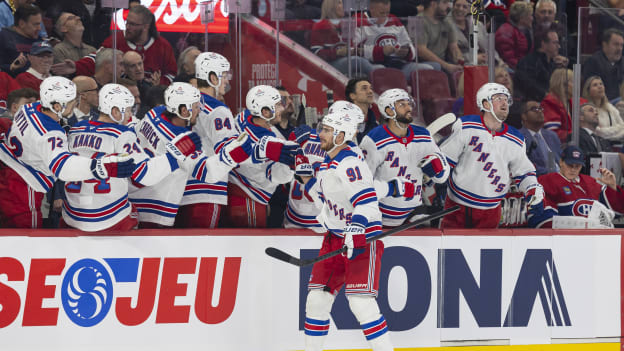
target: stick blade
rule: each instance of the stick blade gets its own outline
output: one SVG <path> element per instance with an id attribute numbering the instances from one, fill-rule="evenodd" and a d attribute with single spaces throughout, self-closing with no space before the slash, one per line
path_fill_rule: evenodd
<path id="1" fill-rule="evenodd" d="M 295 257 L 294 257 L 283 251 L 273 247 L 269 247 L 264 250 L 267 255 L 279 260 L 295 265 L 300 266 L 301 260 Z"/>

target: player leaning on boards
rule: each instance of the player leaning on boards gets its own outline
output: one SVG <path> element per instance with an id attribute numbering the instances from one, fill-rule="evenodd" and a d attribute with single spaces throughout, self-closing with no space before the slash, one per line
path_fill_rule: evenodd
<path id="1" fill-rule="evenodd" d="M 209 157 L 200 150 L 196 151 L 184 160 L 176 170 L 155 185 L 143 187 L 135 183 L 131 186 L 130 200 L 139 212 L 139 228 L 147 228 L 170 227 L 174 225 L 174 221 L 187 184 L 187 179 L 192 179 L 204 182 L 216 182 L 227 177 L 230 170 L 249 157 L 251 150 L 251 142 L 245 133 L 240 140 L 235 139 L 225 144 L 218 154 Z M 196 122 L 199 111 L 200 91 L 188 83 L 174 82 L 164 92 L 165 105 L 158 106 L 148 112 L 135 129 L 137 133 L 140 146 L 151 157 L 167 154 L 166 144 L 179 135 L 187 133 Z M 206 212 L 203 216 L 207 216 L 213 212 Z"/>
<path id="2" fill-rule="evenodd" d="M 453 124 L 452 133 L 439 149 L 445 154 L 452 169 L 448 182 L 448 188 L 445 209 L 459 204 L 462 210 L 444 217 L 441 223 L 441 228 L 497 228 L 501 217 L 501 200 L 507 192 L 512 181 L 517 183 L 519 188 L 525 195 L 529 215 L 540 215 L 543 211 L 543 190 L 537 181 L 534 167 L 527 156 L 523 135 L 516 129 L 504 123 L 508 115 L 511 102 L 511 95 L 505 87 L 496 83 L 486 83 L 477 92 L 477 105 L 483 115 L 469 115 L 461 117 Z"/>
<path id="3" fill-rule="evenodd" d="M 183 162 L 185 158 L 201 147 L 201 142 L 198 135 L 191 132 L 181 133 L 165 144 L 166 153 L 151 158 L 139 144 L 135 131 L 126 125 L 132 116 L 132 108 L 135 102 L 132 94 L 125 86 L 110 83 L 103 86 L 99 93 L 99 115 L 97 120 L 83 120 L 70 129 L 68 142 L 70 151 L 86 157 L 96 157 L 101 154 L 123 153 L 131 155 L 136 163 L 136 168 L 128 179 L 104 178 L 66 183 L 65 188 L 67 201 L 63 204 L 63 220 L 67 225 L 84 231 L 119 230 L 129 230 L 135 228 L 138 222 L 128 198 L 129 181 L 144 186 L 155 185 L 180 167 L 178 162 Z"/>
<path id="4" fill-rule="evenodd" d="M 195 76 L 197 80 L 197 86 L 201 93 L 200 111 L 193 129 L 202 138 L 202 151 L 207 157 L 219 153 L 228 140 L 237 134 L 233 116 L 231 110 L 221 101 L 231 78 L 230 63 L 226 58 L 219 54 L 212 52 L 204 52 L 199 54 L 195 60 Z M 228 202 L 228 174 L 206 182 L 201 182 L 191 175 L 188 180 L 176 220 L 176 227 L 214 228 L 218 225 L 223 208 Z"/>
<path id="5" fill-rule="evenodd" d="M 381 314 L 375 299 L 378 292 L 378 281 L 384 244 L 379 240 L 366 244 L 366 238 L 381 233 L 381 217 L 372 175 L 362 157 L 351 148 L 348 143 L 357 132 L 357 120 L 350 112 L 340 111 L 324 117 L 320 133 L 321 147 L 327 154 L 315 177 L 306 172 L 302 173 L 300 177 L 305 186 L 306 193 L 314 198 L 323 197 L 323 206 L 317 220 L 327 229 L 319 255 L 347 246 L 347 257 L 339 255 L 315 264 L 308 287 L 309 291 L 306 304 L 305 339 L 305 351 L 321 350 L 325 337 L 328 333 L 330 311 L 336 295 L 345 284 L 350 308 L 359 322 L 366 338 L 374 351 L 393 351 L 385 319 Z"/>
<path id="6" fill-rule="evenodd" d="M 124 178 L 130 176 L 135 166 L 130 157 L 103 154 L 99 158 L 84 157 L 71 154 L 68 150 L 67 137 L 59 122 L 66 111 L 71 111 L 76 95 L 76 88 L 73 82 L 65 78 L 53 76 L 45 79 L 40 86 L 40 101 L 23 106 L 14 117 L 12 126 L 0 142 L 0 204 L 0 224 L 6 228 L 39 228 L 42 224 L 41 203 L 44 195 L 52 186 L 57 179 L 65 181 L 79 181 L 93 179 L 105 180 L 111 177 Z"/>
<path id="7" fill-rule="evenodd" d="M 427 130 L 422 127 L 411 125 L 414 102 L 408 93 L 401 89 L 390 89 L 381 94 L 377 102 L 381 114 L 389 121 L 385 124 L 376 127 L 363 138 L 360 147 L 364 153 L 366 162 L 376 180 L 387 182 L 397 178 L 397 184 L 402 184 L 405 180 L 409 181 L 408 186 L 416 188 L 411 198 L 397 197 L 379 197 L 379 205 L 382 216 L 382 222 L 384 226 L 397 226 L 402 224 L 413 209 L 422 203 L 423 176 L 437 183 L 443 183 L 447 180 L 450 170 L 446 159 Z"/>

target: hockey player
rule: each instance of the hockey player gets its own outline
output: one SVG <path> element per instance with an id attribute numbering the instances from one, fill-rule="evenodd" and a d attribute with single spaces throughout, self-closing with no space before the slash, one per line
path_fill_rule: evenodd
<path id="1" fill-rule="evenodd" d="M 583 153 L 577 146 L 568 146 L 563 150 L 559 163 L 560 171 L 542 175 L 538 179 L 544 190 L 546 199 L 545 203 L 547 210 L 552 206 L 551 216 L 529 216 L 529 224 L 536 227 L 544 227 L 559 226 L 555 223 L 551 223 L 552 215 L 563 216 L 575 216 L 578 222 L 585 221 L 592 211 L 596 209 L 605 213 L 610 212 L 602 207 L 606 206 L 608 209 L 624 214 L 624 192 L 621 187 L 617 186 L 615 175 L 610 171 L 603 168 L 599 169 L 601 177 L 596 179 L 580 173 L 582 166 L 585 162 Z M 605 214 L 606 223 L 602 224 L 612 227 L 611 216 Z"/>
<path id="2" fill-rule="evenodd" d="M 374 176 L 376 180 L 387 182 L 397 177 L 411 181 L 415 189 L 413 198 L 379 198 L 379 204 L 384 226 L 397 226 L 402 224 L 411 211 L 422 203 L 423 176 L 437 183 L 443 183 L 447 180 L 450 170 L 446 160 L 426 129 L 422 127 L 411 125 L 413 119 L 411 115 L 414 103 L 409 94 L 401 89 L 390 89 L 381 94 L 377 102 L 381 113 L 389 122 L 375 128 L 362 140 L 360 147 L 366 156 L 366 162 Z"/>
<path id="3" fill-rule="evenodd" d="M 68 150 L 67 137 L 59 122 L 64 113 L 71 111 L 72 102 L 76 97 L 75 84 L 66 78 L 53 76 L 45 79 L 40 86 L 40 101 L 24 105 L 15 115 L 12 126 L 0 142 L 0 216 L 0 224 L 6 228 L 39 228 L 42 224 L 41 203 L 44 195 L 53 185 L 56 179 L 67 181 L 80 181 L 94 178 L 102 180 L 112 177 L 124 178 L 130 176 L 135 168 L 131 157 L 112 155 L 108 155 L 95 159 L 73 155 Z"/>
<path id="4" fill-rule="evenodd" d="M 356 135 L 358 122 L 350 112 L 340 112 L 324 116 L 320 133 L 321 147 L 327 154 L 314 179 L 304 174 L 300 177 L 305 186 L 306 193 L 313 198 L 321 197 L 323 201 L 322 209 L 317 218 L 327 231 L 319 255 L 338 249 L 344 245 L 348 248 L 346 256 L 338 256 L 319 262 L 314 265 L 308 286 L 309 291 L 306 304 L 305 335 L 306 351 L 321 350 L 329 328 L 329 314 L 336 295 L 346 283 L 346 294 L 351 309 L 361 326 L 365 336 L 374 351 L 382 351 L 392 350 L 385 319 L 380 313 L 375 297 L 377 296 L 379 272 L 384 245 L 380 240 L 367 244 L 366 238 L 381 233 L 381 218 L 371 172 L 361 156 L 350 147 L 348 142 Z"/>
<path id="5" fill-rule="evenodd" d="M 199 181 L 216 182 L 227 177 L 230 170 L 239 163 L 248 158 L 251 151 L 251 142 L 247 136 L 243 134 L 243 139 L 231 141 L 221 148 L 219 154 L 208 157 L 199 150 L 186 159 L 182 167 L 177 169 L 170 175 L 155 185 L 131 190 L 130 195 L 131 202 L 137 208 L 139 215 L 140 228 L 152 228 L 173 226 L 175 217 L 187 183 L 187 179 L 195 179 Z M 188 132 L 195 123 L 199 112 L 200 94 L 199 90 L 187 83 L 175 82 L 166 89 L 164 95 L 165 105 L 158 106 L 148 112 L 145 117 L 139 123 L 136 129 L 140 145 L 149 156 L 162 155 L 167 152 L 166 144 L 177 136 Z M 193 223 L 182 223 L 191 228 Z"/>
<path id="6" fill-rule="evenodd" d="M 226 209 L 226 215 L 229 225 L 239 227 L 250 227 L 261 228 L 266 227 L 267 217 L 267 204 L 278 185 L 286 183 L 293 179 L 293 172 L 290 167 L 294 165 L 294 158 L 299 145 L 277 138 L 274 126 L 280 122 L 283 108 L 281 95 L 274 87 L 259 85 L 249 90 L 246 97 L 246 105 L 249 113 L 241 124 L 237 122 L 236 126 L 239 131 L 247 133 L 254 143 L 254 151 L 251 157 L 230 173 L 228 188 L 228 205 Z"/>
<path id="7" fill-rule="evenodd" d="M 519 188 L 525 195 L 530 213 L 543 211 L 543 190 L 537 181 L 534 167 L 527 156 L 523 135 L 516 129 L 504 123 L 509 113 L 509 107 L 512 101 L 509 91 L 502 85 L 495 83 L 486 83 L 477 92 L 477 105 L 483 114 L 463 116 L 453 124 L 452 133 L 440 148 L 453 168 L 448 181 L 448 188 L 445 209 L 459 204 L 462 210 L 444 217 L 441 223 L 441 228 L 497 228 L 501 217 L 501 200 L 507 192 L 512 181 L 516 182 Z"/>
<path id="8" fill-rule="evenodd" d="M 183 162 L 187 157 L 201 147 L 201 142 L 196 134 L 191 132 L 182 133 L 174 137 L 163 146 L 167 153 L 152 158 L 139 144 L 136 133 L 125 125 L 131 117 L 134 98 L 128 89 L 118 84 L 107 84 L 99 91 L 99 116 L 97 120 L 81 121 L 71 129 L 68 142 L 70 150 L 84 156 L 96 158 L 101 154 L 126 153 L 133 157 L 137 165 L 130 178 L 132 182 L 145 186 L 156 184 L 179 168 L 179 162 Z M 102 178 L 76 182 L 69 182 L 65 186 L 67 200 L 63 207 L 63 220 L 67 225 L 84 231 L 127 230 L 134 228 L 137 224 L 136 216 L 131 215 L 132 209 L 128 197 L 128 179 Z"/>
<path id="9" fill-rule="evenodd" d="M 219 99 L 224 95 L 231 76 L 230 69 L 230 64 L 226 58 L 219 54 L 211 52 L 203 52 L 195 60 L 195 74 L 201 95 L 199 115 L 193 129 L 202 138 L 203 152 L 207 157 L 220 152 L 225 142 L 237 134 L 232 113 L 228 107 Z M 225 175 L 208 183 L 199 181 L 193 177 L 189 178 L 176 220 L 176 227 L 191 227 L 214 228 L 218 225 L 222 209 L 228 202 L 227 187 L 227 173 Z"/>

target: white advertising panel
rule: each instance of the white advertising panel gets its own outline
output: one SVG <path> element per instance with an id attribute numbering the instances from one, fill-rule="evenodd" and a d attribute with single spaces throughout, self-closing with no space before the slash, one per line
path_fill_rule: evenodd
<path id="1" fill-rule="evenodd" d="M 311 267 L 301 269 L 265 256 L 264 249 L 271 245 L 296 256 L 314 257 L 322 238 L 305 236 L 52 237 L 0 237 L 0 332 L 3 348 L 9 350 L 223 350 L 301 350 L 304 346 L 303 323 L 307 281 Z M 393 344 L 396 348 L 438 346 L 444 341 L 508 339 L 511 344 L 551 343 L 551 338 L 581 338 L 614 337 L 620 335 L 620 235 L 596 235 L 592 236 L 432 236 L 428 237 L 400 236 L 387 238 L 381 271 L 379 305 L 388 323 Z M 341 292 L 334 306 L 329 334 L 325 345 L 327 349 L 359 349 L 369 347 Z"/>

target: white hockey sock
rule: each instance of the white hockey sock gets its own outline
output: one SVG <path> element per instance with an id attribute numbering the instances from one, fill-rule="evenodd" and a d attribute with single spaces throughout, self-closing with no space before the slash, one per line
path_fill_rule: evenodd
<path id="1" fill-rule="evenodd" d="M 364 335 L 374 351 L 393 351 L 394 349 L 390 341 L 388 330 L 385 318 L 381 315 L 375 299 L 370 296 L 362 296 L 348 295 L 349 306 L 361 325 Z"/>
<path id="2" fill-rule="evenodd" d="M 305 351 L 322 351 L 324 341 L 328 333 L 330 321 L 329 318 L 332 305 L 335 297 L 330 293 L 325 291 L 315 289 L 309 291 L 306 303 L 306 315 L 304 331 L 305 333 Z"/>

